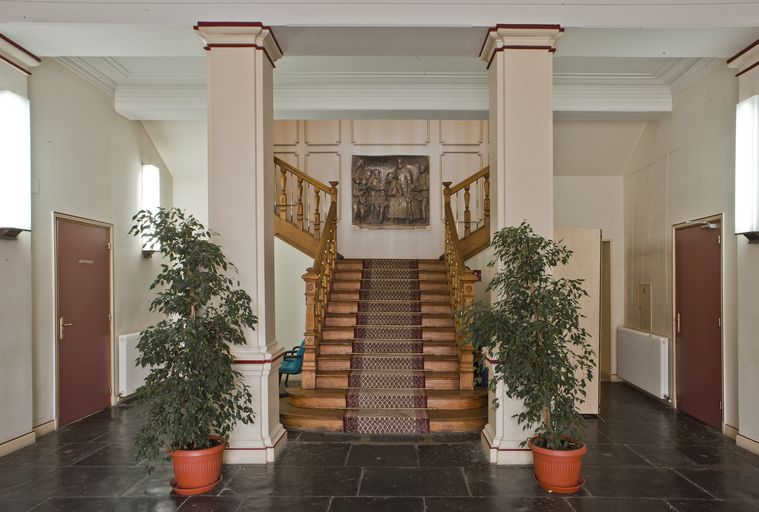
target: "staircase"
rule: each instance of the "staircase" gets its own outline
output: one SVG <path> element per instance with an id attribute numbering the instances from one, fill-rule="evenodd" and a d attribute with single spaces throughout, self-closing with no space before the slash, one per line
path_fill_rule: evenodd
<path id="1" fill-rule="evenodd" d="M 316 389 L 288 388 L 288 403 L 281 408 L 281 420 L 286 427 L 372 434 L 414 434 L 431 432 L 478 431 L 487 421 L 487 393 L 484 389 L 460 390 L 459 353 L 450 301 L 445 263 L 437 260 L 338 260 L 326 311 L 317 361 Z"/>

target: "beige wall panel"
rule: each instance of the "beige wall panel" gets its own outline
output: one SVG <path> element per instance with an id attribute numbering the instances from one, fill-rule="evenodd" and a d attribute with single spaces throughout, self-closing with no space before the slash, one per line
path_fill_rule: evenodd
<path id="1" fill-rule="evenodd" d="M 305 138 L 306 144 L 311 146 L 326 145 L 339 145 L 341 142 L 341 120 L 309 120 L 304 122 Z"/>
<path id="2" fill-rule="evenodd" d="M 300 162 L 299 153 L 294 151 L 289 151 L 285 152 L 275 151 L 274 156 L 299 169 L 300 169 Z"/>
<path id="3" fill-rule="evenodd" d="M 554 234 L 554 240 L 560 240 L 568 248 L 573 251 L 573 255 L 568 264 L 555 269 L 553 274 L 557 277 L 583 280 L 583 287 L 588 295 L 580 300 L 582 317 L 580 324 L 589 334 L 589 341 L 596 355 L 596 362 L 599 349 L 600 307 L 601 285 L 601 231 L 597 229 L 557 229 Z M 586 390 L 587 394 L 585 402 L 578 408 L 582 414 L 597 414 L 599 401 L 599 372 L 597 366 L 593 373 L 593 380 L 588 383 Z"/>
<path id="4" fill-rule="evenodd" d="M 451 152 L 443 151 L 440 156 L 440 161 L 441 181 L 450 181 L 455 184 L 477 172 L 483 168 L 483 155 L 480 151 L 458 152 Z"/>
<path id="5" fill-rule="evenodd" d="M 442 120 L 440 123 L 440 143 L 444 145 L 452 145 L 467 146 L 472 145 L 476 146 L 481 144 L 483 140 L 483 122 L 479 120 Z"/>
<path id="6" fill-rule="evenodd" d="M 427 145 L 430 141 L 430 121 L 424 120 L 353 120 L 351 124 L 353 144 L 362 146 L 373 145 Z"/>
<path id="7" fill-rule="evenodd" d="M 340 173 L 342 157 L 341 152 L 331 151 L 327 151 L 321 152 L 313 151 L 306 153 L 305 164 L 306 171 L 309 175 L 326 184 L 330 181 L 340 181 Z"/>
<path id="8" fill-rule="evenodd" d="M 298 129 L 299 121 L 295 120 L 278 120 L 274 122 L 274 146 L 296 146 L 299 142 L 299 133 Z"/>

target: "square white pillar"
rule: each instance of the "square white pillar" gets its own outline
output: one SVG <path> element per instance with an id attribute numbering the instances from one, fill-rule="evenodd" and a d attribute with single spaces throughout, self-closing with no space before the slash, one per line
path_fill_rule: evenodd
<path id="1" fill-rule="evenodd" d="M 537 234 L 549 238 L 553 237 L 553 118 L 552 97 L 554 44 L 563 31 L 558 25 L 497 25 L 488 32 L 479 57 L 487 63 L 490 75 L 490 131 L 491 231 L 495 232 L 507 226 L 516 226 L 526 220 Z M 490 392 L 488 401 L 498 398 L 499 408 L 490 410 L 488 423 L 482 432 L 482 442 L 491 462 L 502 464 L 532 464 L 532 456 L 528 448 L 520 446 L 532 432 L 523 430 L 512 416 L 521 411 L 521 403 L 507 397 L 502 384 L 495 393 Z M 492 361 L 488 366 L 492 375 Z"/>
<path id="2" fill-rule="evenodd" d="M 275 328 L 273 210 L 274 171 L 272 146 L 273 120 L 273 64 L 282 54 L 271 30 L 260 23 L 229 23 L 199 22 L 195 28 L 206 43 L 208 62 L 208 150 L 209 228 L 219 233 L 217 240 L 229 258 L 238 268 L 241 287 L 250 294 L 258 321 L 257 329 L 246 333 L 247 345 L 233 348 L 237 369 L 241 372 L 254 397 L 255 422 L 251 425 L 239 425 L 231 435 L 224 460 L 229 463 L 262 463 L 273 461 L 276 453 L 285 446 L 286 432 L 279 420 L 278 370 L 283 349 L 276 341 Z"/>

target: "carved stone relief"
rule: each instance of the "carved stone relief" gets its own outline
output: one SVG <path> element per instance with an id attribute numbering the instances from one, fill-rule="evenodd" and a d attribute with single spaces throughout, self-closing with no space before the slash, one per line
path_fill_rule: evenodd
<path id="1" fill-rule="evenodd" d="M 429 204 L 430 183 L 429 172 L 429 156 L 388 155 L 378 156 L 353 155 L 351 168 L 352 218 L 354 227 L 370 229 L 414 229 L 425 228 L 430 225 Z"/>

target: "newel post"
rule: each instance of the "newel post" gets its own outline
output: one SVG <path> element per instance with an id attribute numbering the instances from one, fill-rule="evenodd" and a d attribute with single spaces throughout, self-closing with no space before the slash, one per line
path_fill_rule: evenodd
<path id="1" fill-rule="evenodd" d="M 331 204 L 336 204 L 337 202 L 337 196 L 338 194 L 337 187 L 339 183 L 338 181 L 329 181 L 329 183 L 331 187 L 330 193 L 331 199 Z"/>
<path id="2" fill-rule="evenodd" d="M 460 378 L 460 390 L 471 390 L 474 386 L 474 348 L 468 341 L 460 346 L 459 368 Z M 475 293 L 474 284 L 479 279 L 467 268 L 460 277 L 463 297 L 462 307 L 465 308 L 471 305 L 474 301 Z"/>
<path id="3" fill-rule="evenodd" d="M 316 290 L 319 277 L 310 267 L 306 273 L 302 277 L 305 283 L 306 313 L 304 338 L 305 346 L 301 382 L 302 389 L 316 389 L 316 355 L 318 339 L 316 301 Z"/>

